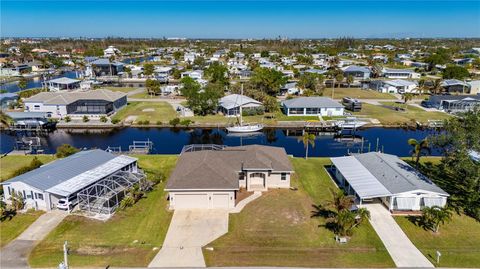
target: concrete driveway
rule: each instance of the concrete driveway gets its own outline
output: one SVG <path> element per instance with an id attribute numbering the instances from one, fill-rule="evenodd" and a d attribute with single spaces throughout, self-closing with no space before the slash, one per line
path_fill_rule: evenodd
<path id="1" fill-rule="evenodd" d="M 176 210 L 173 216 L 162 248 L 149 265 L 149 267 L 206 267 L 202 251 L 202 247 L 228 232 L 228 210 Z"/>
<path id="2" fill-rule="evenodd" d="M 382 241 L 397 267 L 416 267 L 429 268 L 434 267 L 422 253 L 416 248 L 393 218 L 388 210 L 382 204 L 366 204 L 361 206 L 366 208 L 370 211 L 371 217 L 370 222 Z"/>
<path id="3" fill-rule="evenodd" d="M 41 216 L 33 223 L 20 235 L 0 250 L 0 268 L 29 268 L 28 263 L 28 255 L 35 245 L 46 237 L 46 236 L 69 214 L 63 211 L 55 210 L 46 213 Z"/>

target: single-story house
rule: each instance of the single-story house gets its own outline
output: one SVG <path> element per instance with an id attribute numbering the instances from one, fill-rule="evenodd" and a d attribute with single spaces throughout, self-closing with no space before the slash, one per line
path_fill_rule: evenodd
<path id="1" fill-rule="evenodd" d="M 385 68 L 383 69 L 382 70 L 382 75 L 387 78 L 398 79 L 405 79 L 420 78 L 420 74 L 415 72 L 413 71 L 415 70 L 407 69 L 393 69 Z"/>
<path id="2" fill-rule="evenodd" d="M 219 104 L 218 111 L 222 112 L 226 116 L 238 116 L 240 112 L 240 107 L 245 110 L 253 109 L 262 108 L 262 103 L 256 100 L 244 95 L 235 94 L 231 94 L 223 97 L 219 100 Z"/>
<path id="3" fill-rule="evenodd" d="M 10 198 L 13 192 L 22 196 L 25 200 L 27 207 L 48 211 L 55 208 L 59 200 L 63 198 L 72 199 L 76 199 L 78 193 L 104 179 L 121 172 L 137 172 L 137 159 L 129 156 L 122 155 L 118 156 L 98 149 L 94 150 L 82 151 L 62 159 L 57 160 L 42 166 L 36 169 L 2 182 L 5 203 L 10 203 Z"/>
<path id="4" fill-rule="evenodd" d="M 200 208 L 204 209 L 215 208 L 235 208 L 238 190 L 243 187 L 247 191 L 266 191 L 271 188 L 290 188 L 290 177 L 293 172 L 292 166 L 284 148 L 258 145 L 254 145 L 234 147 L 225 147 L 210 145 L 209 150 L 207 145 L 198 145 L 200 150 L 183 150 L 167 183 L 165 189 L 169 194 L 170 209 L 185 209 Z"/>
<path id="5" fill-rule="evenodd" d="M 191 71 L 186 71 L 181 73 L 181 78 L 188 77 L 189 77 L 195 80 L 199 80 L 203 78 L 203 74 L 204 74 L 203 70 L 195 70 Z"/>
<path id="6" fill-rule="evenodd" d="M 50 80 L 44 82 L 45 87 L 46 87 L 51 91 L 70 90 L 74 90 L 80 88 L 80 85 L 81 81 L 76 79 L 72 79 L 67 77 L 60 77 L 62 78 L 58 78 Z"/>
<path id="7" fill-rule="evenodd" d="M 0 107 L 2 110 L 7 109 L 10 105 L 11 104 L 16 103 L 19 97 L 16 93 L 0 93 Z"/>
<path id="8" fill-rule="evenodd" d="M 476 106 L 480 106 L 480 95 L 432 95 L 427 102 L 430 106 L 438 109 L 453 112 L 459 112 L 469 110 Z"/>
<path id="9" fill-rule="evenodd" d="M 351 75 L 355 79 L 362 80 L 370 78 L 371 74 L 371 70 L 367 67 L 362 66 L 350 65 L 343 69 L 344 76 L 347 77 Z"/>
<path id="10" fill-rule="evenodd" d="M 418 86 L 416 82 L 401 79 L 397 79 L 395 80 L 381 80 L 371 81 L 370 84 L 370 88 L 371 88 L 380 92 L 387 93 L 401 93 L 399 94 L 410 93 L 415 92 Z"/>
<path id="11" fill-rule="evenodd" d="M 290 99 L 282 102 L 283 112 L 288 116 L 343 116 L 344 112 L 344 106 L 336 101 L 330 98 L 322 97 L 299 97 L 297 98 Z"/>
<path id="12" fill-rule="evenodd" d="M 81 92 L 42 92 L 24 100 L 25 108 L 26 111 L 39 112 L 43 112 L 54 118 L 62 118 L 66 116 L 77 117 L 89 116 L 90 117 L 98 117 L 106 115 L 110 115 L 127 105 L 127 97 L 126 93 L 112 91 L 104 89 L 99 89 L 97 90 Z"/>
<path id="13" fill-rule="evenodd" d="M 355 196 L 357 203 L 373 202 L 378 201 L 384 204 L 391 211 L 418 211 L 425 207 L 438 206 L 445 207 L 449 194 L 436 185 L 429 179 L 414 168 L 394 155 L 386 154 L 378 152 L 370 152 L 361 154 L 354 154 L 350 156 L 331 158 L 333 164 L 332 171 L 339 185 L 349 194 Z"/>
<path id="14" fill-rule="evenodd" d="M 465 93 L 469 93 L 470 91 L 470 85 L 467 83 L 463 81 L 456 79 L 447 79 L 443 81 L 442 81 L 441 85 L 445 90 L 445 91 L 450 93 L 454 92 Z"/>

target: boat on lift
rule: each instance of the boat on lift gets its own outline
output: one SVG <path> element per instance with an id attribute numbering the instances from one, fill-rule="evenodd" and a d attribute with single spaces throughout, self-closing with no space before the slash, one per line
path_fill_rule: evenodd
<path id="1" fill-rule="evenodd" d="M 341 128 L 346 129 L 356 129 L 368 124 L 368 122 L 359 120 L 355 117 L 348 117 L 343 120 L 341 120 L 337 121 L 336 125 Z"/>
<path id="2" fill-rule="evenodd" d="M 240 114 L 239 120 L 239 124 L 237 125 L 231 126 L 226 128 L 229 133 L 249 133 L 261 131 L 264 127 L 264 125 L 262 124 L 254 124 L 244 125 L 243 122 L 242 109 L 243 85 L 242 83 L 240 98 L 239 114 Z"/>

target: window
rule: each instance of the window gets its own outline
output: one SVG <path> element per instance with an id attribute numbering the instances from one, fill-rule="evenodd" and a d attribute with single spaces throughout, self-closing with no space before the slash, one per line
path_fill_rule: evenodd
<path id="1" fill-rule="evenodd" d="M 44 195 L 40 193 L 36 193 L 37 197 L 37 199 L 42 200 L 44 200 L 43 196 Z"/>
<path id="2" fill-rule="evenodd" d="M 250 176 L 250 178 L 258 177 L 263 178 L 265 178 L 265 175 L 262 173 L 251 173 Z"/>
<path id="3" fill-rule="evenodd" d="M 9 187 L 7 187 L 8 191 L 8 194 L 11 195 L 11 188 Z"/>
<path id="4" fill-rule="evenodd" d="M 34 105 L 34 110 L 40 110 L 40 105 Z"/>
<path id="5" fill-rule="evenodd" d="M 281 173 L 281 180 L 283 181 L 287 179 L 287 174 L 285 173 Z"/>
<path id="6" fill-rule="evenodd" d="M 244 172 L 240 172 L 239 175 L 239 180 L 245 180 L 245 173 Z"/>

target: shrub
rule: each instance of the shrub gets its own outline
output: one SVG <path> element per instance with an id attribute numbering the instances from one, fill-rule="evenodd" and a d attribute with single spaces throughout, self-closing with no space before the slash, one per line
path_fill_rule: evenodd
<path id="1" fill-rule="evenodd" d="M 163 171 L 160 171 L 155 173 L 148 179 L 155 184 L 157 184 L 163 182 L 166 178 L 166 176 Z"/>
<path id="2" fill-rule="evenodd" d="M 34 157 L 30 163 L 29 165 L 22 167 L 14 171 L 13 175 L 14 177 L 25 173 L 33 170 L 39 167 L 44 164 L 36 157 Z"/>
<path id="3" fill-rule="evenodd" d="M 106 123 L 108 120 L 106 116 L 102 116 L 101 115 L 100 120 L 102 123 Z"/>
<path id="4" fill-rule="evenodd" d="M 112 124 L 116 124 L 120 122 L 120 120 L 116 118 L 112 119 L 111 122 Z"/>
<path id="5" fill-rule="evenodd" d="M 71 117 L 69 116 L 67 116 L 64 118 L 65 122 L 70 122 L 71 121 Z"/>
<path id="6" fill-rule="evenodd" d="M 64 144 L 56 148 L 56 157 L 59 158 L 63 158 L 69 156 L 78 152 L 79 150 L 79 149 L 68 144 Z"/>
<path id="7" fill-rule="evenodd" d="M 184 126 L 188 127 L 192 122 L 190 119 L 185 119 L 181 121 L 180 124 Z"/>
<path id="8" fill-rule="evenodd" d="M 157 120 L 156 125 L 162 125 L 163 124 L 162 121 L 158 121 Z"/>
<path id="9" fill-rule="evenodd" d="M 88 122 L 89 120 L 88 116 L 84 115 L 86 116 L 83 116 L 83 122 Z"/>
<path id="10" fill-rule="evenodd" d="M 171 120 L 170 119 L 169 124 L 172 125 L 174 127 L 175 127 L 180 123 L 180 119 L 179 118 L 175 118 Z"/>

